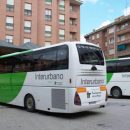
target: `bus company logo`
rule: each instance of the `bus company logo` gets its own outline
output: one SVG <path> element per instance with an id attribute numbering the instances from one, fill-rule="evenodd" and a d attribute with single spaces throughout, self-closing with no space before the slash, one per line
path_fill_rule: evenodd
<path id="1" fill-rule="evenodd" d="M 50 74 L 52 73 L 48 74 L 36 74 L 35 72 L 35 80 L 63 80 L 64 77 L 63 74 Z"/>
<path id="2" fill-rule="evenodd" d="M 86 85 L 86 84 L 89 85 L 93 85 L 104 84 L 104 80 L 100 80 L 96 79 L 92 80 L 84 79 L 81 78 L 81 84 Z"/>

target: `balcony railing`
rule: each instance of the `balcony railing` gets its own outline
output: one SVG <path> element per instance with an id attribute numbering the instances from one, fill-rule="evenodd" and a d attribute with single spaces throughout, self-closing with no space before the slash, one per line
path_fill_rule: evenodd
<path id="1" fill-rule="evenodd" d="M 117 35 L 119 35 L 124 34 L 130 32 L 130 26 L 126 27 L 128 28 L 121 29 L 117 29 L 117 33 L 116 31 Z"/>
<path id="2" fill-rule="evenodd" d="M 70 1 L 72 4 L 81 5 L 83 2 L 83 0 L 70 0 Z"/>
<path id="3" fill-rule="evenodd" d="M 24 9 L 24 14 L 27 16 L 31 16 L 32 14 L 32 10 L 30 10 Z"/>
<path id="4" fill-rule="evenodd" d="M 13 12 L 14 10 L 14 5 L 11 5 L 7 4 L 6 6 L 6 10 L 10 12 Z"/>
<path id="5" fill-rule="evenodd" d="M 13 30 L 14 26 L 14 24 L 12 23 L 6 23 L 6 28 L 9 30 Z"/>
<path id="6" fill-rule="evenodd" d="M 76 12 L 70 12 L 70 18 L 72 18 L 77 19 L 78 17 Z"/>
<path id="7" fill-rule="evenodd" d="M 117 56 L 120 57 L 126 56 L 130 55 L 130 48 L 125 49 L 127 50 L 117 51 Z"/>
<path id="8" fill-rule="evenodd" d="M 31 33 L 31 27 L 24 27 L 24 32 L 29 33 Z"/>
<path id="9" fill-rule="evenodd" d="M 76 34 L 77 30 L 77 25 L 76 24 L 74 25 L 70 25 L 70 32 L 75 32 Z"/>
<path id="10" fill-rule="evenodd" d="M 45 15 L 45 20 L 47 21 L 51 21 L 52 19 L 52 15 Z"/>
<path id="11" fill-rule="evenodd" d="M 128 44 L 130 43 L 130 38 L 122 40 L 120 40 L 118 39 L 117 43 L 119 44 L 123 44 L 121 43 L 125 44 L 123 43 Z"/>

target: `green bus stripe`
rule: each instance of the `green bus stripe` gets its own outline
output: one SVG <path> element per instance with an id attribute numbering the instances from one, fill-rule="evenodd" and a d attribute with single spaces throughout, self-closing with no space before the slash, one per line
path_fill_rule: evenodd
<path id="1" fill-rule="evenodd" d="M 108 84 L 111 80 L 113 76 L 113 73 L 107 73 L 107 82 Z"/>
<path id="2" fill-rule="evenodd" d="M 26 76 L 27 73 L 25 72 L 21 72 L 23 73 L 14 73 L 10 74 L 12 73 L 4 74 L 0 74 L 0 102 L 4 103 L 8 103 L 14 100 L 20 92 L 24 83 Z"/>
<path id="3" fill-rule="evenodd" d="M 115 58 L 111 59 L 106 59 L 106 61 L 115 61 L 120 59 L 118 58 Z"/>
<path id="4" fill-rule="evenodd" d="M 28 53 L 33 52 L 33 50 L 26 50 L 28 51 L 17 52 L 13 53 L 0 56 L 0 59 L 7 58 L 8 57 L 15 56 Z"/>

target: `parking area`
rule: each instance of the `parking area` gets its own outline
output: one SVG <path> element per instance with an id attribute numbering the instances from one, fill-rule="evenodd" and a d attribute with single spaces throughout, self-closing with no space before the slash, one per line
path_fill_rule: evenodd
<path id="1" fill-rule="evenodd" d="M 126 98 L 119 99 L 115 99 L 109 98 L 107 106 L 104 108 L 96 109 L 90 111 L 73 114 L 58 114 L 43 112 L 38 111 L 34 113 L 27 112 L 23 109 L 18 107 L 2 105 L 1 103 L 0 108 L 0 130 L 96 130 L 128 130 L 130 127 L 130 97 L 124 97 Z"/>

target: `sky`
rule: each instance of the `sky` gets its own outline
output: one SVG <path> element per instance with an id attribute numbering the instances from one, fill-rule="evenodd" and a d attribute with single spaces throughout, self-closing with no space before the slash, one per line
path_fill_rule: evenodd
<path id="1" fill-rule="evenodd" d="M 123 15 L 127 15 L 130 14 L 130 0 L 82 0 L 83 2 L 82 6 L 81 4 L 80 21 L 80 27 L 81 41 L 85 41 L 84 36 L 85 35 L 90 33 L 94 30 L 92 29 L 97 29 L 111 23 L 112 22 L 117 18 Z"/>

